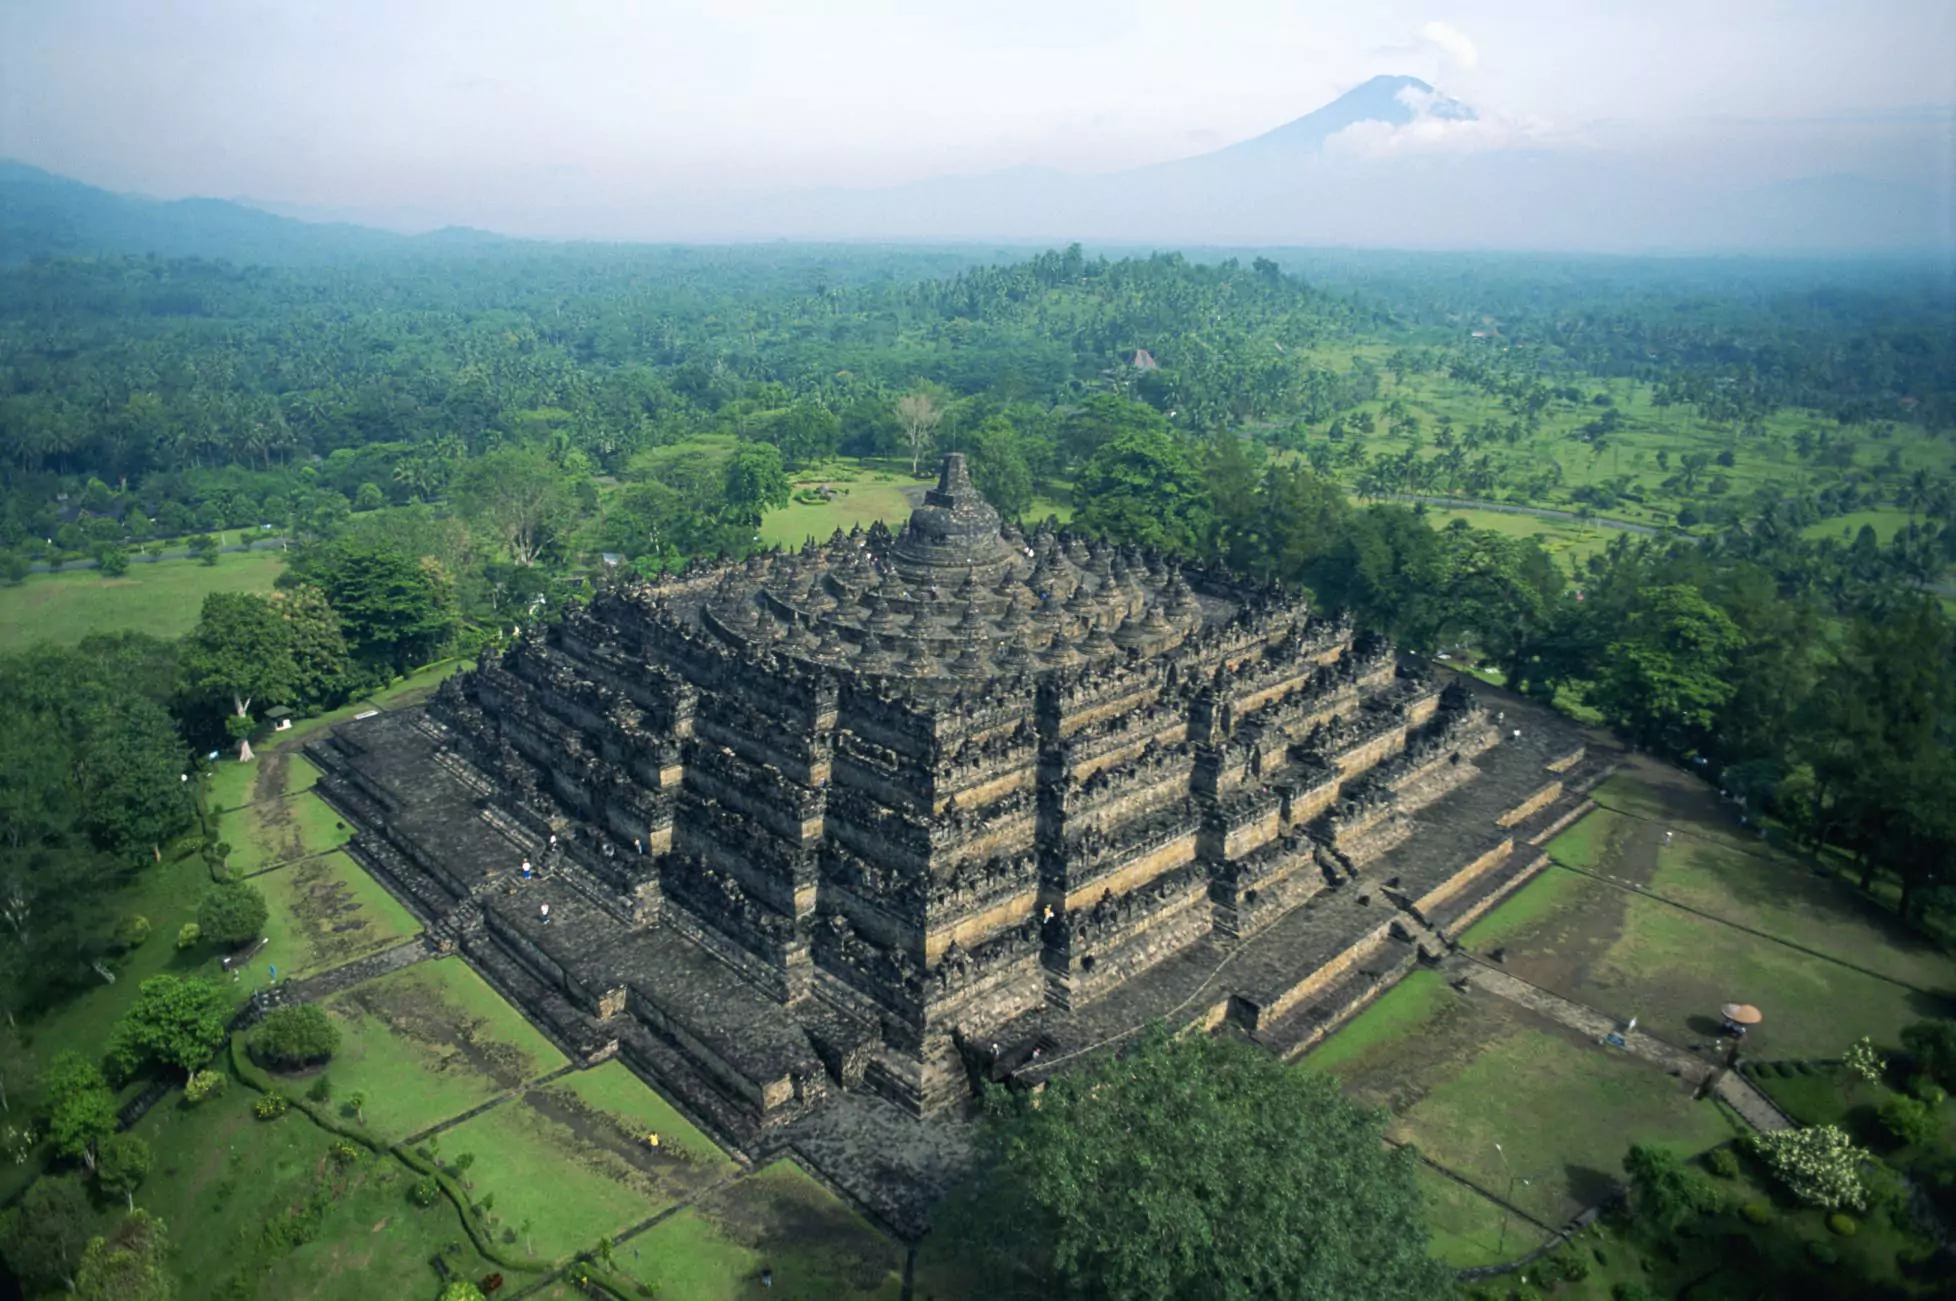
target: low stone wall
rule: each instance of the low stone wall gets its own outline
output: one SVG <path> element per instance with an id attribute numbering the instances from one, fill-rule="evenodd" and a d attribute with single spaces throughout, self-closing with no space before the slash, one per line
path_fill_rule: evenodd
<path id="1" fill-rule="evenodd" d="M 1513 852 L 1514 842 L 1510 836 L 1484 852 L 1424 895 L 1414 901 L 1413 908 L 1421 914 L 1426 914 L 1477 881 L 1480 877 L 1507 860 Z"/>
<path id="2" fill-rule="evenodd" d="M 1562 797 L 1564 791 L 1562 780 L 1558 779 L 1548 783 L 1497 819 L 1497 825 L 1506 828 L 1512 828 Z"/>

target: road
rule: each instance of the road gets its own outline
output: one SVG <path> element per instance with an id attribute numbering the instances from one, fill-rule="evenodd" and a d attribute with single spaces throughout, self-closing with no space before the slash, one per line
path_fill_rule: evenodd
<path id="1" fill-rule="evenodd" d="M 84 558 L 53 566 L 46 562 L 33 562 L 28 567 L 29 573 L 66 572 L 99 568 L 100 561 L 90 558 Z M 281 548 L 287 540 L 281 536 L 255 538 L 250 544 L 221 546 L 218 551 L 224 553 Z M 187 557 L 191 553 L 186 549 L 170 550 L 156 556 L 132 551 L 129 557 L 132 565 L 153 563 L 158 559 Z"/>

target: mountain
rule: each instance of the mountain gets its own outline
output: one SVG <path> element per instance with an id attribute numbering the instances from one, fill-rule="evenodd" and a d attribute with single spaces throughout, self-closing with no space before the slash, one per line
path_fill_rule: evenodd
<path id="1" fill-rule="evenodd" d="M 1381 75 L 1288 124 L 1209 153 L 1103 175 L 1077 175 L 1035 168 L 931 180 L 873 191 L 826 190 L 787 195 L 719 214 L 715 227 L 737 237 L 953 239 L 1169 244 L 1492 248 L 1631 252 L 1697 250 L 1853 252 L 1949 249 L 1954 242 L 1949 199 L 1926 189 L 1849 177 L 1801 179 L 1755 188 L 1692 181 L 1666 162 L 1549 141 L 1511 124 L 1488 120 L 1418 78 Z"/>
<path id="2" fill-rule="evenodd" d="M 167 201 L 110 192 L 21 163 L 0 160 L 0 267 L 35 258 L 124 254 L 221 258 L 240 263 L 273 264 L 317 263 L 378 254 L 472 249 L 503 237 L 456 227 L 420 236 L 402 235 L 344 222 L 310 222 L 277 215 L 230 200 L 195 198 Z"/>

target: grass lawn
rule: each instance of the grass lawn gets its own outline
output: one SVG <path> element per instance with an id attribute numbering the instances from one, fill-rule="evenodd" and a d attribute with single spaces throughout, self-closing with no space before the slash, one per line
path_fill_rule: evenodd
<path id="1" fill-rule="evenodd" d="M 236 877 L 336 848 L 351 838 L 352 831 L 331 808 L 310 791 L 279 797 L 274 795 L 222 814 L 219 832 L 233 848 L 226 862 Z"/>
<path id="2" fill-rule="evenodd" d="M 657 1295 L 711 1301 L 766 1297 L 792 1301 L 895 1301 L 901 1294 L 902 1250 L 792 1163 L 783 1159 L 704 1198 L 699 1205 L 680 1212 L 620 1248 L 613 1259 L 621 1271 L 657 1289 Z M 917 1296 L 987 1295 L 984 1286 L 953 1293 L 920 1289 Z M 758 1274 L 764 1266 L 773 1270 L 773 1289 L 762 1289 Z"/>
<path id="3" fill-rule="evenodd" d="M 1586 885 L 1585 879 L 1573 873 L 1555 870 L 1551 865 L 1460 935 L 1458 942 L 1475 953 L 1485 953 L 1501 945 L 1511 936 L 1528 931 L 1547 917 L 1558 914 Z"/>
<path id="4" fill-rule="evenodd" d="M 419 923 L 380 885 L 342 853 L 333 853 L 265 873 L 250 883 L 262 891 L 268 904 L 267 948 L 253 960 L 256 968 L 276 963 L 283 977 L 298 978 L 336 967 L 417 933 Z"/>
<path id="5" fill-rule="evenodd" d="M 1416 1181 L 1425 1200 L 1430 1234 L 1429 1253 L 1457 1269 L 1491 1265 L 1513 1260 L 1537 1248 L 1546 1236 L 1528 1220 L 1510 1213 L 1496 1203 L 1422 1164 L 1417 1170 Z"/>
<path id="6" fill-rule="evenodd" d="M 1684 1154 L 1702 1151 L 1734 1135 L 1729 1123 L 1709 1102 L 1692 1102 L 1689 1089 L 1647 1063 L 1531 1027 L 1519 1027 L 1486 1043 L 1475 1057 L 1450 1078 L 1436 1082 L 1421 1100 L 1393 1121 L 1390 1133 L 1484 1187 L 1503 1192 L 1514 1178 L 1512 1200 L 1551 1225 L 1604 1197 L 1621 1175 L 1621 1161 L 1630 1141 L 1654 1141 Z"/>
<path id="7" fill-rule="evenodd" d="M 586 1105 L 615 1119 L 635 1139 L 651 1131 L 660 1134 L 662 1154 L 673 1155 L 715 1179 L 728 1175 L 737 1167 L 715 1143 L 619 1061 L 613 1060 L 566 1077 L 552 1088 L 572 1094 Z"/>
<path id="8" fill-rule="evenodd" d="M 1591 556 L 1601 553 L 1619 530 L 1572 521 L 1495 510 L 1432 507 L 1426 515 L 1433 527 L 1442 529 L 1458 519 L 1475 528 L 1513 537 L 1538 539 L 1544 549 L 1566 569 L 1573 571 Z"/>
<path id="9" fill-rule="evenodd" d="M 369 1155 L 343 1169 L 327 1155 L 332 1138 L 295 1109 L 276 1122 L 256 1122 L 249 1109 L 259 1095 L 234 1081 L 224 1095 L 193 1109 L 168 1101 L 145 1117 L 135 1131 L 153 1146 L 154 1166 L 136 1201 L 167 1221 L 173 1250 L 171 1263 L 183 1296 L 363 1301 L 374 1296 L 433 1296 L 440 1282 L 429 1260 L 446 1243 L 461 1242 L 460 1271 L 476 1280 L 499 1270 L 470 1247 L 455 1209 L 445 1199 L 425 1211 L 412 1207 L 405 1194 L 412 1177 L 398 1162 Z M 277 1245 L 267 1236 L 275 1222 L 292 1220 L 314 1198 L 321 1211 L 311 1239 L 298 1246 Z"/>
<path id="10" fill-rule="evenodd" d="M 1851 542 L 1863 526 L 1872 526 L 1880 542 L 1884 545 L 1909 524 L 1911 517 L 1907 511 L 1893 508 L 1877 508 L 1857 511 L 1817 522 L 1802 529 L 1802 536 L 1811 539 L 1829 538 Z"/>
<path id="11" fill-rule="evenodd" d="M 398 1140 L 467 1110 L 505 1090 L 566 1065 L 566 1059 L 458 957 L 422 963 L 357 986 L 330 999 L 325 1006 L 342 1031 L 342 1046 L 330 1069 L 337 1098 L 358 1090 L 366 1095 L 365 1121 L 376 1133 Z"/>
<path id="12" fill-rule="evenodd" d="M 879 519 L 893 528 L 909 516 L 913 505 L 904 490 L 906 485 L 916 487 L 916 481 L 884 480 L 880 477 L 844 482 L 818 478 L 796 480 L 796 491 L 829 482 L 839 494 L 831 501 L 819 504 L 791 503 L 766 515 L 759 531 L 764 543 L 797 547 L 810 537 L 824 543 L 838 527 L 845 532 L 858 525 L 865 527 Z"/>
<path id="13" fill-rule="evenodd" d="M 18 650 L 41 640 L 71 646 L 94 632 L 139 631 L 166 638 L 180 637 L 197 623 L 204 597 L 213 592 L 269 592 L 286 561 L 279 550 L 223 554 L 214 567 L 184 557 L 132 564 L 124 577 L 105 578 L 98 569 L 31 574 L 18 586 L 0 587 L 0 652 Z"/>
<path id="14" fill-rule="evenodd" d="M 1304 1058 L 1302 1065 L 1310 1070 L 1329 1071 L 1359 1057 L 1379 1045 L 1420 1028 L 1441 1012 L 1444 1005 L 1458 998 L 1438 972 L 1423 969 L 1413 971 Z"/>
<path id="15" fill-rule="evenodd" d="M 1632 1140 L 1663 1142 L 1683 1152 L 1697 1152 L 1730 1136 L 1732 1131 L 1712 1104 L 1692 1102 L 1689 1089 L 1655 1067 L 1562 1031 L 1545 1029 L 1530 1015 L 1491 995 L 1455 993 L 1439 974 L 1420 971 L 1305 1056 L 1304 1067 L 1331 1071 L 1355 1100 L 1390 1111 L 1389 1135 L 1485 1188 L 1506 1195 L 1513 1177 L 1512 1201 L 1553 1225 L 1607 1196 L 1620 1179 L 1622 1156 Z M 1437 1232 L 1470 1238 L 1479 1222 L 1451 1200 L 1435 1206 Z M 1466 1253 L 1471 1247 L 1454 1240 L 1449 1250 Z"/>

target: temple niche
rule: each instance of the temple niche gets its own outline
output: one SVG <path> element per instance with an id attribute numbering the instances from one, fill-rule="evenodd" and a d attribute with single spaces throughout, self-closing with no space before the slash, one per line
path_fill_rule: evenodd
<path id="1" fill-rule="evenodd" d="M 1571 729 L 1517 703 L 1491 710 L 1340 619 L 1317 618 L 1296 596 L 1044 526 L 1027 533 L 1000 521 L 955 455 L 901 531 L 881 526 L 648 582 L 616 582 L 445 685 L 425 708 L 358 720 L 312 746 L 324 793 L 361 826 L 352 851 L 429 925 L 582 1061 L 619 1055 L 727 1140 L 756 1153 L 794 1143 L 819 1166 L 824 1111 L 873 1098 L 918 1117 L 954 1110 L 985 1080 L 1030 1086 L 1153 1018 L 1246 1035 L 1286 1055 L 1301 1051 L 1540 864 L 1535 842 L 1602 772 Z M 873 1209 L 878 1196 L 839 1169 L 824 1172 Z"/>

